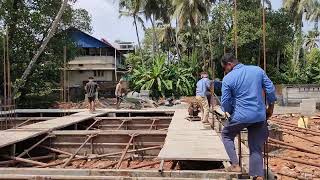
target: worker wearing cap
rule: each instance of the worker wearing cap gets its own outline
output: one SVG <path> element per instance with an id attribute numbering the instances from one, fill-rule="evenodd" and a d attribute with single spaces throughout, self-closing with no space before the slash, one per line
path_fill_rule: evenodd
<path id="1" fill-rule="evenodd" d="M 210 122 L 208 121 L 209 115 L 209 105 L 207 97 L 207 94 L 210 92 L 211 82 L 208 77 L 208 74 L 205 72 L 203 72 L 199 75 L 201 75 L 201 79 L 197 82 L 196 87 L 196 97 L 197 101 L 201 104 L 203 110 L 202 111 L 202 120 L 201 118 L 202 123 L 207 124 Z"/>
<path id="2" fill-rule="evenodd" d="M 222 93 L 221 104 L 223 111 L 231 115 L 222 132 L 222 136 L 223 142 L 232 165 L 227 169 L 230 171 L 241 171 L 235 149 L 234 140 L 236 136 L 240 133 L 242 129 L 247 128 L 248 132 L 248 142 L 250 154 L 249 161 L 249 175 L 255 177 L 259 180 L 263 179 L 264 172 L 263 167 L 263 146 L 268 136 L 268 129 L 266 119 L 272 115 L 275 101 L 276 101 L 275 88 L 272 82 L 261 68 L 256 66 L 247 66 L 242 64 L 231 54 L 225 54 L 221 60 L 221 64 L 226 74 L 222 82 Z M 266 109 L 264 94 L 265 93 L 268 107 Z"/>

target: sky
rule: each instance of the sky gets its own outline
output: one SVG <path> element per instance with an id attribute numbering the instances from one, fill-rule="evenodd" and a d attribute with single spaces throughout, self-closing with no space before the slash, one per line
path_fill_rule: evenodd
<path id="1" fill-rule="evenodd" d="M 112 43 L 116 40 L 128 41 L 133 42 L 137 42 L 135 27 L 134 28 L 132 18 L 128 17 L 123 17 L 119 18 L 119 5 L 118 7 L 119 0 L 79 0 L 73 5 L 77 8 L 82 8 L 88 11 L 92 18 L 92 24 L 93 30 L 92 35 L 99 39 L 103 38 L 107 40 Z M 271 0 L 273 9 L 277 9 L 281 8 L 282 4 L 282 0 Z M 141 26 L 139 26 L 139 31 L 140 37 L 143 37 L 143 31 Z"/>

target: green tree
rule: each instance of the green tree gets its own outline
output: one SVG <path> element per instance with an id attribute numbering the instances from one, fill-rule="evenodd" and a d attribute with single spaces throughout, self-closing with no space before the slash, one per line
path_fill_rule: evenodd
<path id="1" fill-rule="evenodd" d="M 30 61 L 43 42 L 61 6 L 61 1 L 51 0 L 17 1 L 8 0 L 0 2 L 0 25 L 9 27 L 9 42 L 12 82 L 20 78 L 27 67 Z M 21 89 L 21 96 L 17 102 L 20 107 L 23 105 L 27 106 L 29 102 L 31 103 L 36 96 L 47 99 L 49 103 L 58 99 L 48 99 L 47 95 L 53 95 L 53 89 L 59 89 L 60 73 L 60 69 L 63 63 L 63 45 L 66 45 L 68 50 L 68 59 L 72 58 L 76 53 L 75 45 L 68 39 L 65 30 L 71 26 L 75 26 L 80 29 L 90 33 L 91 27 L 91 18 L 85 10 L 77 10 L 71 3 L 67 5 L 55 34 L 48 43 L 46 47 L 34 65 L 25 85 Z M 81 11 L 83 16 L 78 17 L 76 11 Z M 1 58 L 4 52 L 0 51 Z M 37 106 L 40 107 L 42 103 L 38 103 Z M 2 79 L 3 72 L 0 77 Z"/>
<path id="2" fill-rule="evenodd" d="M 307 53 L 306 57 L 307 61 L 307 65 L 306 72 L 308 79 L 308 83 L 315 84 L 320 84 L 320 50 L 317 48 L 312 48 L 309 53 Z"/>

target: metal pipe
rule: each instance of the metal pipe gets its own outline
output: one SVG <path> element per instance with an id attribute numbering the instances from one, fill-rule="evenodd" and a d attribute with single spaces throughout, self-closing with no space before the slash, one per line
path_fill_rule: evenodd
<path id="1" fill-rule="evenodd" d="M 320 152 L 318 152 L 311 150 L 300 147 L 287 143 L 285 143 L 285 142 L 270 138 L 269 139 L 269 140 L 275 143 L 279 143 L 278 144 L 284 145 L 295 148 L 301 151 L 313 154 L 320 155 Z"/>
<path id="2" fill-rule="evenodd" d="M 291 132 L 289 131 L 285 131 L 285 133 L 286 133 L 299 138 L 313 143 L 319 145 L 320 145 L 320 142 L 315 140 L 309 139 L 305 137 L 299 135 Z"/>
<path id="3" fill-rule="evenodd" d="M 296 159 L 288 157 L 276 155 L 269 155 L 269 157 L 279 158 L 285 160 L 294 162 L 307 165 L 318 167 L 320 167 L 320 164 L 315 162 L 311 162 L 309 161 Z"/>

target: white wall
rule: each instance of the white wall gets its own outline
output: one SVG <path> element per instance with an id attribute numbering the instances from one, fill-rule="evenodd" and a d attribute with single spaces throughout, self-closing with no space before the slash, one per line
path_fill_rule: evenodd
<path id="1" fill-rule="evenodd" d="M 314 99 L 317 101 L 315 102 L 320 102 L 320 84 L 319 86 L 315 86 L 301 85 L 302 86 L 294 87 L 284 87 L 282 91 L 283 96 L 285 105 L 286 104 L 291 103 L 299 103 L 303 100 L 301 99 Z"/>
<path id="2" fill-rule="evenodd" d="M 114 71 L 110 70 L 106 70 L 102 72 L 104 72 L 104 76 L 99 77 L 95 76 L 94 76 L 94 72 L 91 70 L 87 70 L 85 71 L 81 71 L 81 74 L 80 71 L 69 71 L 69 78 L 70 86 L 83 86 L 83 81 L 87 81 L 90 76 L 94 77 L 97 82 L 98 81 L 114 81 L 113 76 L 114 78 Z"/>

